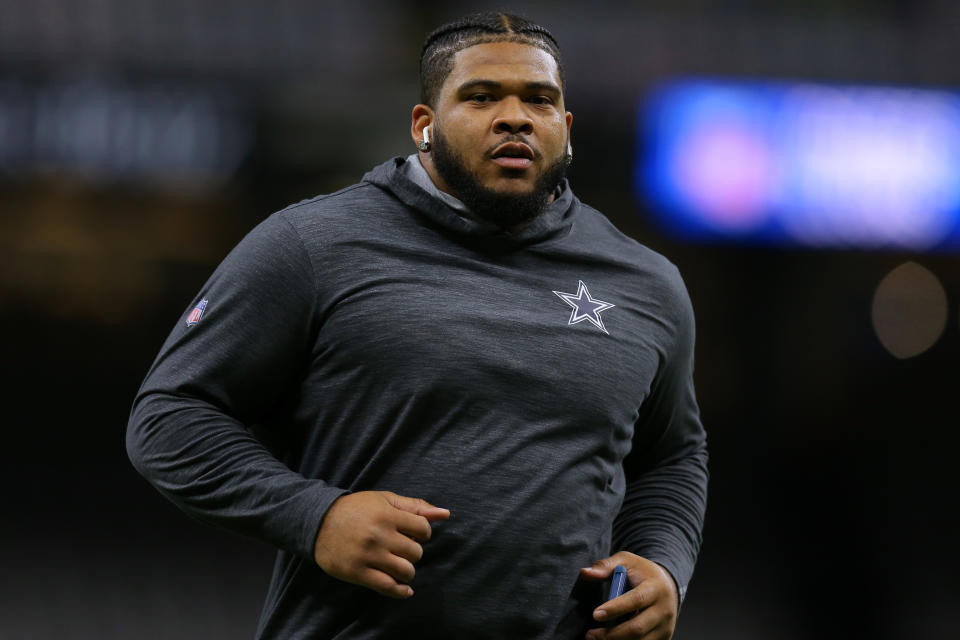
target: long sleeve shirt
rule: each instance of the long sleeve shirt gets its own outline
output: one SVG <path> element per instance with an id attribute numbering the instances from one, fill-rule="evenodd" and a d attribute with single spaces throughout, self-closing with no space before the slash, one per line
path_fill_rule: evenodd
<path id="1" fill-rule="evenodd" d="M 289 207 L 267 218 L 230 253 L 180 318 L 146 377 L 134 404 L 127 433 L 127 448 L 134 465 L 163 495 L 200 520 L 261 539 L 280 549 L 257 634 L 259 638 L 581 638 L 593 608 L 603 600 L 598 587 L 578 581 L 579 569 L 617 550 L 631 551 L 665 566 L 684 594 L 699 550 L 706 501 L 707 451 L 692 381 L 694 326 L 691 304 L 678 271 L 666 259 L 617 231 L 601 214 L 577 200 L 565 181 L 556 200 L 528 225 L 513 233 L 467 217 L 412 180 L 400 157 L 375 168 L 354 186 Z M 327 509 L 341 494 L 384 489 L 451 509 L 450 520 L 437 524 L 416 570 L 414 597 L 398 602 L 327 576 L 312 560 L 316 535 Z"/>

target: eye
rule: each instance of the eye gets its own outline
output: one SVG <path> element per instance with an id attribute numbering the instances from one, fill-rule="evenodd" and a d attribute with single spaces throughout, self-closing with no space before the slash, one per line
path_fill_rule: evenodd
<path id="1" fill-rule="evenodd" d="M 541 106 L 549 106 L 555 103 L 554 102 L 553 99 L 547 96 L 541 95 L 536 95 L 528 99 L 528 101 L 534 104 Z"/>
<path id="2" fill-rule="evenodd" d="M 469 101 L 479 103 L 486 103 L 494 101 L 495 98 L 491 94 L 487 93 L 479 93 L 475 94 L 471 94 L 468 98 Z"/>

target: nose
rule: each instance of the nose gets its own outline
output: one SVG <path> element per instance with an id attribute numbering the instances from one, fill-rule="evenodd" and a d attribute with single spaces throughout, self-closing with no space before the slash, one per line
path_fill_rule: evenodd
<path id="1" fill-rule="evenodd" d="M 533 132 L 533 121 L 529 116 L 524 108 L 522 101 L 515 97 L 511 96 L 500 101 L 500 108 L 494 120 L 493 125 L 494 132 L 499 133 L 513 133 L 511 134 L 524 133 L 528 134 Z"/>

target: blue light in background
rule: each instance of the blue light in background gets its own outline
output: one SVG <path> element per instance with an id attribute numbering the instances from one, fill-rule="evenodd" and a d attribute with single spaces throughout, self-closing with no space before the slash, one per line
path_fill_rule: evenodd
<path id="1" fill-rule="evenodd" d="M 664 85 L 651 93 L 640 108 L 639 153 L 635 179 L 638 195 L 649 203 L 657 221 L 678 236 L 695 241 L 722 241 L 818 247 L 900 248 L 920 250 L 936 247 L 960 248 L 960 94 L 912 89 L 804 84 L 687 80 Z"/>

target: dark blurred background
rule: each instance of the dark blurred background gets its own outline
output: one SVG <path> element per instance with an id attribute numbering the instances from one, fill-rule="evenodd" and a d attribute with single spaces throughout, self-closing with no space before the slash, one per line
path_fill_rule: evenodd
<path id="1" fill-rule="evenodd" d="M 185 0 L 0 0 L 0 314 L 3 391 L 2 515 L 0 519 L 0 638 L 252 638 L 273 556 L 266 546 L 192 522 L 154 492 L 125 459 L 123 436 L 130 404 L 157 350 L 215 265 L 254 224 L 286 204 L 347 185 L 390 156 L 411 154 L 410 110 L 418 100 L 416 61 L 424 35 L 443 21 L 490 5 L 473 2 Z M 660 230 L 631 184 L 636 154 L 636 110 L 650 86 L 675 76 L 700 75 L 960 88 L 960 4 L 954 0 L 688 0 L 596 3 L 510 2 L 508 8 L 549 26 L 565 50 L 576 157 L 570 178 L 578 197 L 603 211 L 621 230 L 671 258 L 684 274 L 698 316 L 697 387 L 711 448 L 711 490 L 703 550 L 679 624 L 680 639 L 960 638 L 960 601 L 956 478 L 960 257 L 949 252 L 753 247 L 740 243 L 689 244 Z M 871 314 L 876 288 L 892 269 L 914 262 L 939 281 L 948 305 L 942 330 L 907 355 L 885 349 Z M 893 310 L 923 308 L 908 286 L 894 296 Z"/>

